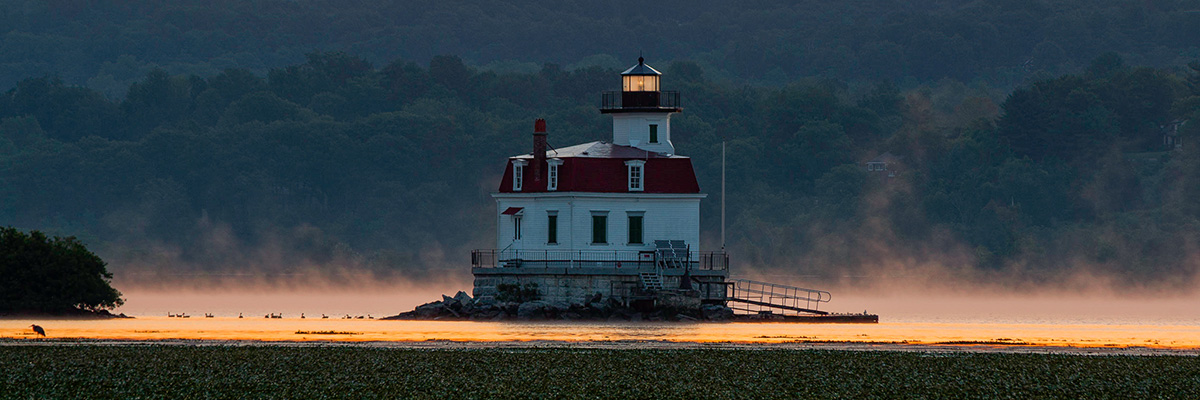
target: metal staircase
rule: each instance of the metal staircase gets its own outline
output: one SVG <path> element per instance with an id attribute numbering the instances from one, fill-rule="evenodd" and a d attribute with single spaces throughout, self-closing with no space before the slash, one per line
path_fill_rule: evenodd
<path id="1" fill-rule="evenodd" d="M 731 303 L 741 303 L 736 306 L 730 303 L 730 307 L 738 311 L 763 314 L 772 313 L 789 314 L 787 313 L 825 315 L 829 313 L 818 309 L 820 303 L 830 301 L 831 297 L 830 292 L 742 279 L 734 279 L 729 287 L 726 300 Z"/>
<path id="2" fill-rule="evenodd" d="M 690 248 L 683 240 L 655 240 L 655 256 L 657 268 L 684 268 L 686 263 L 690 262 Z"/>
<path id="3" fill-rule="evenodd" d="M 663 278 L 660 272 L 656 270 L 653 272 L 640 272 L 640 278 L 643 290 L 650 291 L 658 291 L 663 289 Z"/>

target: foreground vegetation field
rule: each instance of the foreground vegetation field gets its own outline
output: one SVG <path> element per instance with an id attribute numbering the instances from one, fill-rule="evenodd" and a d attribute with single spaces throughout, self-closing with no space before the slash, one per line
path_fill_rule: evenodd
<path id="1" fill-rule="evenodd" d="M 553 349 L 422 350 L 362 348 L 276 347 L 87 346 L 0 347 L 0 398 L 567 398 L 1105 398 L 1200 398 L 1200 359 L 1184 356 L 1075 356 L 1069 355 L 760 350 L 599 350 Z"/>

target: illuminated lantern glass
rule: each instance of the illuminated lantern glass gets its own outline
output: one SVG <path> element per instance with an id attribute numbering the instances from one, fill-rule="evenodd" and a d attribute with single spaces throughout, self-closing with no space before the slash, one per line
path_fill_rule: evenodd
<path id="1" fill-rule="evenodd" d="M 623 78 L 623 91 L 628 92 L 654 92 L 659 91 L 659 76 L 655 75 L 625 75 Z"/>

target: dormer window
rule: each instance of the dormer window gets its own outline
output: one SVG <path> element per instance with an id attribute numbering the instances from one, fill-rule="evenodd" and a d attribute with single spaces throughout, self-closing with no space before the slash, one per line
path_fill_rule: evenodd
<path id="1" fill-rule="evenodd" d="M 548 167 L 547 184 L 547 191 L 556 191 L 559 180 L 559 168 L 563 162 L 561 159 L 556 158 L 547 160 Z"/>
<path id="2" fill-rule="evenodd" d="M 518 159 L 513 161 L 513 175 L 512 179 L 513 185 L 513 191 L 521 191 L 523 186 L 523 176 L 524 168 L 528 161 Z"/>
<path id="3" fill-rule="evenodd" d="M 628 191 L 644 191 L 644 170 L 645 160 L 631 160 L 626 162 L 628 174 Z"/>

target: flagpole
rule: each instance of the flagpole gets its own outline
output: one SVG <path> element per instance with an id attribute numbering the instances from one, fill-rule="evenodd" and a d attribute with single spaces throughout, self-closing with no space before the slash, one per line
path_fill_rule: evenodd
<path id="1" fill-rule="evenodd" d="M 721 187 L 722 193 L 721 200 L 721 249 L 724 250 L 726 245 L 726 169 L 726 146 L 724 140 L 722 143 L 722 183 Z"/>

